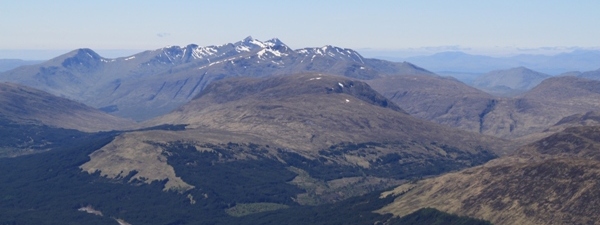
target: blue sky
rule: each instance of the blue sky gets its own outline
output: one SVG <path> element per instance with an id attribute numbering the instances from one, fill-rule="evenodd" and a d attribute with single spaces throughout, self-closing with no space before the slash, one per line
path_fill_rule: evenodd
<path id="1" fill-rule="evenodd" d="M 505 0 L 501 1 L 472 0 L 406 1 L 366 1 L 338 0 L 272 1 L 261 0 L 251 1 L 191 1 L 143 1 L 19 0 L 0 0 L 0 50 L 14 53 L 24 49 L 35 50 L 68 50 L 85 47 L 100 51 L 111 49 L 143 50 L 160 48 L 169 45 L 215 45 L 238 41 L 249 35 L 261 40 L 277 37 L 293 48 L 312 47 L 331 45 L 362 50 L 451 49 L 527 49 L 545 47 L 572 47 L 595 48 L 600 46 L 600 1 Z"/>

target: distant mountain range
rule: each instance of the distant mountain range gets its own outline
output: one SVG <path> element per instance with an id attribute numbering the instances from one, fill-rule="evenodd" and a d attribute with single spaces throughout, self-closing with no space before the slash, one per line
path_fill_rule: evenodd
<path id="1" fill-rule="evenodd" d="M 536 71 L 551 75 L 557 75 L 571 71 L 590 71 L 600 68 L 600 51 L 590 50 L 576 50 L 576 51 L 554 55 L 529 55 L 525 54 L 508 57 L 494 57 L 468 54 L 463 52 L 443 52 L 430 55 L 396 59 L 395 61 L 406 61 L 417 65 L 439 74 L 453 75 L 462 80 L 467 82 L 473 79 L 479 74 L 483 74 L 491 71 L 519 67 L 526 67 Z"/>
<path id="2" fill-rule="evenodd" d="M 506 70 L 497 70 L 482 75 L 478 77 L 472 82 L 472 86 L 487 92 L 488 93 L 499 96 L 513 96 L 527 91 L 533 88 L 542 82 L 543 80 L 552 77 L 549 75 L 537 72 L 524 67 L 519 67 Z"/>
<path id="3" fill-rule="evenodd" d="M 112 59 L 103 58 L 90 49 L 79 49 L 40 64 L 20 67 L 0 74 L 0 80 L 20 83 L 87 104 L 114 115 L 141 121 L 166 114 L 190 101 L 212 82 L 230 77 L 263 77 L 310 72 L 338 75 L 368 81 L 371 85 L 411 114 L 432 121 L 480 133 L 514 138 L 542 130 L 566 116 L 592 110 L 593 104 L 588 107 L 572 107 L 552 111 L 561 113 L 554 115 L 541 124 L 520 124 L 519 115 L 529 114 L 523 103 L 528 101 L 527 108 L 533 110 L 530 106 L 534 105 L 546 108 L 542 103 L 528 99 L 504 99 L 484 94 L 480 91 L 467 88 L 464 84 L 452 79 L 442 79 L 434 73 L 409 63 L 395 63 L 383 60 L 364 58 L 353 50 L 330 46 L 292 50 L 278 39 L 261 41 L 248 37 L 238 42 L 215 46 L 204 46 L 190 45 L 183 47 L 174 46 L 143 52 L 127 57 Z M 479 78 L 474 86 L 489 93 L 502 96 L 523 94 L 550 76 L 523 67 L 494 71 Z M 464 57 L 463 53 L 436 54 L 436 57 L 453 57 L 458 60 Z M 596 71 L 563 74 L 592 77 Z M 591 53 L 579 52 L 575 55 L 595 55 Z M 561 102 L 550 105 L 566 104 Z"/>
<path id="4" fill-rule="evenodd" d="M 23 84 L 84 103 L 115 115 L 141 121 L 166 113 L 189 101 L 208 84 L 213 81 L 236 76 L 259 77 L 281 74 L 289 74 L 315 71 L 363 79 L 372 79 L 385 74 L 424 74 L 433 75 L 433 73 L 408 63 L 396 63 L 374 59 L 365 59 L 353 50 L 330 46 L 293 50 L 276 38 L 263 42 L 249 37 L 241 41 L 217 46 L 204 46 L 190 45 L 183 47 L 174 46 L 140 53 L 131 56 L 114 59 L 104 58 L 89 49 L 79 49 L 37 65 L 20 67 L 0 74 L 0 80 Z"/>

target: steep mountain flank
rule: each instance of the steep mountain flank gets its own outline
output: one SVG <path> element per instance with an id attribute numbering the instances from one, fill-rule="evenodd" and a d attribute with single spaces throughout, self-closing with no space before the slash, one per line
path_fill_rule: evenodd
<path id="1" fill-rule="evenodd" d="M 421 207 L 431 207 L 447 212 L 488 220 L 495 224 L 598 224 L 597 210 L 600 206 L 600 199 L 596 192 L 600 185 L 600 151 L 600 127 L 583 126 L 566 129 L 522 148 L 515 155 L 491 161 L 483 165 L 438 177 L 400 186 L 393 191 L 383 194 L 398 196 L 395 202 L 378 211 L 382 213 L 393 213 L 399 216 L 405 215 Z"/>
<path id="2" fill-rule="evenodd" d="M 390 76 L 367 81 L 372 87 L 386 97 L 393 101 L 412 115 L 421 118 L 441 124 L 450 126 L 474 132 L 480 132 L 481 126 L 484 121 L 482 117 L 491 110 L 492 104 L 497 101 L 493 96 L 476 89 L 468 86 L 452 78 L 433 76 L 405 75 L 407 76 Z"/>

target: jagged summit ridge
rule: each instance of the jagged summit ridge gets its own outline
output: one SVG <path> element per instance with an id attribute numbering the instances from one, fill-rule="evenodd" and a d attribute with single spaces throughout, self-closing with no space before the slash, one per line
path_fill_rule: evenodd
<path id="1" fill-rule="evenodd" d="M 257 55 L 261 59 L 269 59 L 275 57 L 287 56 L 294 53 L 303 56 L 311 56 L 314 61 L 314 57 L 336 57 L 350 59 L 358 63 L 365 63 L 364 58 L 357 52 L 351 49 L 338 47 L 330 45 L 326 45 L 322 47 L 315 47 L 293 50 L 278 38 L 273 38 L 266 41 L 261 41 L 249 36 L 240 41 L 223 45 L 199 46 L 195 44 L 190 44 L 184 47 L 174 46 L 168 46 L 159 50 L 163 52 L 158 55 L 165 54 L 170 60 L 184 57 L 193 59 L 208 60 L 224 56 L 229 56 L 235 53 L 252 53 Z M 266 53 L 270 57 L 265 57 Z"/>

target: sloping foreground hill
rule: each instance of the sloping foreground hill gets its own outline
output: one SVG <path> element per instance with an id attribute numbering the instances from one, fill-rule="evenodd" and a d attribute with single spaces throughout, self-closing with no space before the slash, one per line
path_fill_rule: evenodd
<path id="1" fill-rule="evenodd" d="M 492 144 L 495 139 L 466 132 L 460 132 L 417 119 L 407 114 L 399 107 L 372 89 L 364 82 L 342 77 L 319 74 L 300 74 L 262 79 L 242 78 L 228 80 L 211 85 L 191 102 L 167 115 L 158 118 L 149 122 L 150 125 L 171 124 L 188 124 L 188 128 L 208 128 L 260 135 L 268 139 L 280 140 L 278 144 L 298 150 L 312 151 L 342 142 L 357 142 L 403 140 L 411 140 L 424 143 L 439 142 L 453 145 L 462 149 L 473 149 L 484 140 Z M 495 147 L 484 147 L 490 149 Z"/>
<path id="2" fill-rule="evenodd" d="M 395 202 L 377 211 L 383 213 L 393 213 L 398 216 L 406 215 L 422 207 L 432 207 L 445 212 L 485 219 L 495 224 L 599 224 L 600 219 L 597 212 L 600 208 L 600 196 L 597 191 L 600 187 L 600 127 L 581 126 L 567 129 L 524 147 L 516 155 L 491 161 L 483 165 L 438 177 L 400 186 L 393 191 L 383 194 L 397 196 Z"/>
<path id="3" fill-rule="evenodd" d="M 397 63 L 381 60 L 363 58 L 354 50 L 330 46 L 292 50 L 277 38 L 263 42 L 249 37 L 240 41 L 217 46 L 200 46 L 192 44 L 184 47 L 174 46 L 143 52 L 127 57 L 112 59 L 102 57 L 90 49 L 78 49 L 38 65 L 26 66 L 0 73 L 0 80 L 26 85 L 77 101 L 115 115 L 140 121 L 165 114 L 189 101 L 213 81 L 229 77 L 262 77 L 283 74 L 291 74 L 305 72 L 321 72 L 361 79 L 372 79 L 383 74 L 398 74 L 405 73 L 427 75 L 434 74 L 408 63 Z"/>
<path id="4" fill-rule="evenodd" d="M 431 225 L 433 221 L 444 221 L 438 225 L 488 225 L 485 222 L 446 214 L 433 210 L 422 210 L 403 218 L 395 219 L 388 215 L 371 213 L 376 209 L 390 203 L 394 198 L 377 199 L 378 193 L 353 198 L 335 203 L 316 206 L 301 206 L 293 205 L 286 207 L 275 204 L 277 211 L 260 211 L 260 205 L 236 204 L 234 199 L 241 197 L 233 192 L 211 192 L 205 197 L 195 198 L 187 193 L 183 194 L 161 191 L 163 182 L 157 182 L 150 184 L 126 184 L 127 179 L 115 180 L 103 178 L 97 174 L 89 175 L 81 172 L 78 166 L 84 161 L 89 159 L 87 155 L 109 142 L 118 133 L 102 133 L 79 138 L 67 145 L 55 150 L 38 154 L 8 159 L 0 159 L 0 220 L 0 224 L 33 224 L 42 225 L 65 224 L 202 224 L 371 224 L 377 223 L 413 225 Z M 280 177 L 252 175 L 264 171 L 256 171 L 256 167 L 240 168 L 231 169 L 228 173 L 219 173 L 214 176 L 222 180 L 244 169 L 249 170 L 252 177 L 270 180 L 248 193 L 248 198 L 258 201 L 264 191 L 273 186 L 273 181 Z M 243 215 L 237 214 L 229 215 L 230 208 L 242 208 L 255 214 Z M 234 188 L 236 186 L 220 186 L 218 190 Z M 245 181 L 235 185 L 244 185 Z"/>
<path id="5" fill-rule="evenodd" d="M 133 126 L 135 122 L 109 115 L 96 109 L 87 106 L 67 99 L 54 96 L 45 92 L 17 84 L 5 83 L 0 83 L 0 118 L 11 121 L 15 123 L 44 125 L 61 128 L 74 129 L 89 132 L 115 130 L 128 128 Z"/>
<path id="6" fill-rule="evenodd" d="M 237 78 L 213 83 L 191 102 L 177 111 L 156 120 L 157 124 L 168 123 L 162 126 L 138 131 L 97 133 L 77 138 L 56 149 L 38 154 L 0 160 L 0 222 L 4 224 L 50 224 L 73 223 L 98 224 L 122 223 L 141 224 L 271 224 L 277 223 L 354 224 L 395 223 L 390 215 L 379 215 L 371 212 L 390 203 L 392 199 L 376 199 L 378 195 L 359 196 L 402 184 L 410 180 L 481 164 L 495 157 L 509 143 L 503 140 L 460 131 L 416 119 L 360 81 L 342 77 L 314 74 L 305 74 L 259 79 Z M 414 224 L 421 215 L 431 215 L 431 211 L 425 210 L 404 218 Z M 435 212 L 435 216 L 450 221 L 470 220 Z M 174 123 L 189 123 L 184 128 Z M 475 220 L 473 224 L 487 224 Z"/>
<path id="7" fill-rule="evenodd" d="M 373 90 L 365 83 L 343 77 L 315 74 L 302 74 L 259 79 L 241 78 L 224 80 L 211 84 L 194 100 L 172 113 L 148 122 L 148 125 L 171 124 L 187 124 L 186 129 L 181 131 L 149 131 L 131 132 L 120 135 L 113 141 L 90 155 L 91 159 L 80 167 L 89 173 L 99 172 L 104 176 L 117 179 L 136 172 L 128 179 L 149 182 L 169 179 L 164 186 L 165 190 L 175 190 L 185 193 L 189 191 L 194 196 L 202 196 L 216 184 L 226 181 L 218 181 L 208 184 L 201 174 L 206 170 L 215 171 L 210 165 L 235 168 L 241 164 L 247 165 L 266 164 L 286 175 L 282 179 L 303 191 L 286 193 L 284 199 L 293 199 L 298 204 L 311 204 L 334 201 L 399 184 L 407 179 L 437 174 L 483 163 L 501 154 L 510 143 L 504 140 L 456 130 L 414 118 Z M 276 199 L 274 203 L 290 204 Z M 274 184 L 285 184 L 279 179 Z"/>
<path id="8" fill-rule="evenodd" d="M 533 89 L 520 96 L 511 98 L 497 98 L 452 79 L 432 76 L 397 76 L 395 77 L 384 77 L 368 81 L 371 86 L 414 116 L 442 124 L 470 131 L 493 136 L 512 139 L 544 131 L 557 123 L 563 118 L 576 114 L 580 114 L 596 110 L 600 107 L 600 91 L 600 82 L 592 80 L 574 77 L 554 77 L 546 79 Z"/>

